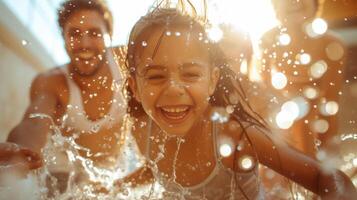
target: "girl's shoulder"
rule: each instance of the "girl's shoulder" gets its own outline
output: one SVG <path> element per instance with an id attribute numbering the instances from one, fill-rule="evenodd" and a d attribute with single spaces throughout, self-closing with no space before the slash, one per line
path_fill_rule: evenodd
<path id="1" fill-rule="evenodd" d="M 232 169 L 238 173 L 245 173 L 254 169 L 255 163 L 258 163 L 258 156 L 256 150 L 256 145 L 257 145 L 251 135 L 253 135 L 260 131 L 258 128 L 251 123 L 247 122 L 239 122 L 236 120 L 231 120 L 226 123 L 220 125 L 220 130 L 218 134 L 217 142 L 219 146 L 219 153 L 221 149 L 221 146 L 223 151 L 223 145 L 229 145 L 232 153 L 228 156 L 223 156 L 222 163 L 228 168 Z M 246 166 L 242 166 L 242 162 L 250 162 L 252 165 L 248 167 Z"/>
<path id="2" fill-rule="evenodd" d="M 219 135 L 222 136 L 229 137 L 234 140 L 237 141 L 243 139 L 243 138 L 248 136 L 251 132 L 264 132 L 264 128 L 254 124 L 254 123 L 238 121 L 234 119 L 231 119 L 225 123 L 218 125 L 219 129 Z"/>

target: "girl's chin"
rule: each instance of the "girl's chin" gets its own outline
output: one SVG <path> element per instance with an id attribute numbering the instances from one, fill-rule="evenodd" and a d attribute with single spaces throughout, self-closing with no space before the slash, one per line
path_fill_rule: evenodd
<path id="1" fill-rule="evenodd" d="M 160 127 L 164 132 L 167 136 L 172 137 L 183 137 L 187 135 L 188 131 L 188 129 L 173 127 L 169 127 L 165 126 L 165 127 L 160 126 Z"/>

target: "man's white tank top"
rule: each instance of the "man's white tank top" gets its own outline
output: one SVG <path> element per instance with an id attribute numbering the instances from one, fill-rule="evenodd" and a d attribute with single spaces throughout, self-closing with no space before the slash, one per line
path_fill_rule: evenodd
<path id="1" fill-rule="evenodd" d="M 79 87 L 76 84 L 72 79 L 70 74 L 67 68 L 63 70 L 68 83 L 69 95 L 69 101 L 63 119 L 63 126 L 70 130 L 85 132 L 87 133 L 94 132 L 98 132 L 102 128 L 109 128 L 113 127 L 117 123 L 121 122 L 126 112 L 126 102 L 122 93 L 123 89 L 123 83 L 124 81 L 118 66 L 114 63 L 110 63 L 109 65 L 112 76 L 112 81 L 111 88 L 113 92 L 113 97 L 111 101 L 111 106 L 107 114 L 106 114 L 101 118 L 97 120 L 93 121 L 88 118 L 83 106 L 83 101 Z"/>

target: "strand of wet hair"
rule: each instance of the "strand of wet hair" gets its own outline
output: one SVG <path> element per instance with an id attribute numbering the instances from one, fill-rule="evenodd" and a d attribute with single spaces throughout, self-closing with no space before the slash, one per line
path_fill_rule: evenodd
<path id="1" fill-rule="evenodd" d="M 152 59 L 154 59 L 156 55 L 161 43 L 163 39 L 164 34 L 165 36 L 166 29 L 164 29 L 160 35 L 158 42 L 156 43 L 154 51 L 152 55 Z"/>

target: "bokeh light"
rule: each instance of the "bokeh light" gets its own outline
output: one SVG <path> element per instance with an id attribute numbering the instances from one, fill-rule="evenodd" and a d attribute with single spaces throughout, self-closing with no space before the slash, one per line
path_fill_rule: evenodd
<path id="1" fill-rule="evenodd" d="M 285 88 L 285 85 L 286 87 L 288 81 L 286 76 L 284 76 L 286 75 L 280 72 L 275 72 L 277 73 L 273 73 L 271 80 L 272 85 L 274 88 L 279 90 Z"/>
<path id="2" fill-rule="evenodd" d="M 315 79 L 319 79 L 320 78 L 324 75 L 328 68 L 327 63 L 325 61 L 321 60 L 315 63 L 310 67 L 310 71 L 309 72 L 311 77 Z"/>
<path id="3" fill-rule="evenodd" d="M 318 94 L 318 92 L 316 88 L 310 87 L 306 87 L 305 89 L 304 87 L 303 93 L 305 97 L 309 99 L 313 99 L 317 98 Z"/>
<path id="4" fill-rule="evenodd" d="M 326 33 L 326 32 L 328 28 L 328 26 L 325 20 L 321 18 L 317 18 L 313 20 L 312 24 L 312 28 L 313 32 L 319 35 L 321 35 L 325 33 Z"/>
<path id="5" fill-rule="evenodd" d="M 232 148 L 231 145 L 227 144 L 222 144 L 219 149 L 220 155 L 224 157 L 226 157 L 230 156 L 232 152 Z"/>
<path id="6" fill-rule="evenodd" d="M 252 157 L 250 156 L 245 155 L 247 156 L 242 156 L 239 161 L 239 165 L 241 169 L 245 170 L 249 170 L 253 168 L 254 166 L 254 161 Z"/>
<path id="7" fill-rule="evenodd" d="M 284 33 L 279 36 L 279 41 L 280 45 L 286 46 L 290 44 L 291 40 L 291 36 L 290 38 L 289 34 Z"/>

